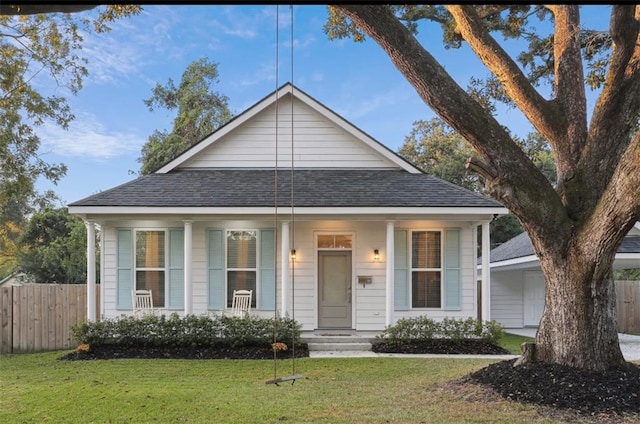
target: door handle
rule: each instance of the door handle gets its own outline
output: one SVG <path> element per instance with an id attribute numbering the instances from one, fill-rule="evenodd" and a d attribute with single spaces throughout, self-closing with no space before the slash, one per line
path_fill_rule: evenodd
<path id="1" fill-rule="evenodd" d="M 352 293 L 352 288 L 350 285 L 347 289 L 347 299 L 348 303 L 351 303 Z"/>

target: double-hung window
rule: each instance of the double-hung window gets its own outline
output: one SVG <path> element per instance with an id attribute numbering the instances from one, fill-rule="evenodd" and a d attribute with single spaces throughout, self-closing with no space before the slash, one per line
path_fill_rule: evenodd
<path id="1" fill-rule="evenodd" d="M 226 232 L 227 244 L 227 308 L 232 306 L 233 290 L 253 290 L 252 303 L 252 307 L 256 308 L 257 253 L 257 230 L 242 230 L 240 231 L 230 230 Z"/>
<path id="2" fill-rule="evenodd" d="M 442 302 L 442 233 L 439 231 L 413 231 L 411 237 L 411 303 L 413 308 L 441 308 Z"/>
<path id="3" fill-rule="evenodd" d="M 165 307 L 166 266 L 165 235 L 165 230 L 139 230 L 135 232 L 135 288 L 139 290 L 152 290 L 153 302 L 154 307 Z"/>

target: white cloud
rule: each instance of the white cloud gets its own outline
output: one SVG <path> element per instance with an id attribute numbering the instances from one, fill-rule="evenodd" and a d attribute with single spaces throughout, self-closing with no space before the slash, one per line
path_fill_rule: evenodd
<path id="1" fill-rule="evenodd" d="M 71 123 L 67 131 L 55 125 L 46 124 L 36 130 L 42 141 L 40 150 L 44 153 L 54 153 L 60 156 L 91 159 L 100 161 L 107 160 L 120 156 L 130 155 L 139 153 L 146 140 L 134 134 L 128 134 L 115 131 L 107 131 L 101 123 L 92 115 L 84 114 Z"/>
<path id="2" fill-rule="evenodd" d="M 351 119 L 357 119 L 368 115 L 380 110 L 388 110 L 397 105 L 403 105 L 407 100 L 411 98 L 410 93 L 404 88 L 393 87 L 386 91 L 375 95 L 372 97 L 368 97 L 360 93 L 353 95 L 345 92 L 346 96 L 341 96 L 341 101 L 335 103 L 341 105 L 338 109 L 340 114 Z M 354 99 L 364 99 L 355 103 L 351 101 Z"/>
<path id="3" fill-rule="evenodd" d="M 119 84 L 120 80 L 143 77 L 144 68 L 160 59 L 165 60 L 178 58 L 183 56 L 183 47 L 178 40 L 172 40 L 172 34 L 179 23 L 173 10 L 165 7 L 151 6 L 139 15 L 117 20 L 111 24 L 112 30 L 104 34 L 83 33 L 83 42 L 82 55 L 88 59 L 89 78 L 92 82 L 100 84 Z"/>

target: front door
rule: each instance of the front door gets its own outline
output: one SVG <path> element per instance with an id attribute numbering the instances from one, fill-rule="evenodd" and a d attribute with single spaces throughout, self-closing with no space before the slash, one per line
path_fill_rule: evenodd
<path id="1" fill-rule="evenodd" d="M 352 313 L 351 300 L 352 294 L 351 284 L 352 278 L 351 251 L 318 251 L 318 265 L 319 263 L 318 276 L 319 280 L 318 285 L 319 289 L 318 298 L 318 324 L 319 328 L 327 329 L 336 328 L 351 328 L 352 324 Z"/>

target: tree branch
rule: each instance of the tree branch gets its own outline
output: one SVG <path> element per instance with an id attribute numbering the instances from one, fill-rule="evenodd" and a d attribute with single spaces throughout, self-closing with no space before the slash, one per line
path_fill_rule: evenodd
<path id="1" fill-rule="evenodd" d="M 613 9 L 611 23 L 611 33 L 613 40 L 613 48 L 606 80 L 602 91 L 596 103 L 590 125 L 587 143 L 580 166 L 584 171 L 593 174 L 593 183 L 589 193 L 594 204 L 606 189 L 622 155 L 631 140 L 631 134 L 637 131 L 638 117 L 640 113 L 640 71 L 640 7 L 616 5 Z"/>
<path id="2" fill-rule="evenodd" d="M 447 8 L 453 16 L 462 35 L 465 40 L 480 59 L 496 77 L 504 87 L 507 94 L 542 135 L 551 142 L 556 139 L 560 131 L 554 124 L 556 114 L 550 104 L 534 89 L 518 66 L 487 31 L 475 10 L 475 6 L 466 6 L 448 5 Z"/>
<path id="3" fill-rule="evenodd" d="M 604 251 L 611 246 L 617 246 L 636 222 L 640 220 L 640 196 L 638 196 L 638 187 L 640 187 L 640 132 L 637 132 L 632 141 L 627 147 L 622 155 L 602 197 L 588 220 L 581 230 L 580 240 L 597 245 L 599 249 L 594 252 L 597 256 L 599 251 Z M 594 256 L 593 260 L 597 262 L 599 258 Z"/>
<path id="4" fill-rule="evenodd" d="M 567 233 L 567 216 L 565 208 L 557 194 L 548 181 L 499 123 L 456 83 L 438 62 L 431 56 L 387 7 L 356 4 L 331 5 L 346 15 L 385 50 L 395 65 L 413 86 L 422 99 L 446 122 L 468 140 L 480 157 L 483 168 L 489 178 L 486 182 L 488 192 L 498 199 L 516 215 L 533 223 L 537 233 L 546 235 L 548 240 L 555 240 L 558 235 Z"/>
<path id="5" fill-rule="evenodd" d="M 580 158 L 587 139 L 587 121 L 585 87 L 581 51 L 579 5 L 553 5 L 548 7 L 554 15 L 555 24 L 554 43 L 554 62 L 555 102 L 559 108 L 557 118 L 563 124 L 555 126 L 564 128 L 565 132 L 554 143 L 554 149 L 559 178 L 558 179 L 561 186 L 565 176 L 573 174 Z"/>
<path id="6" fill-rule="evenodd" d="M 27 15 L 47 13 L 74 13 L 93 9 L 99 6 L 98 4 L 33 4 L 29 3 L 15 4 L 4 4 L 0 3 L 0 15 Z"/>

